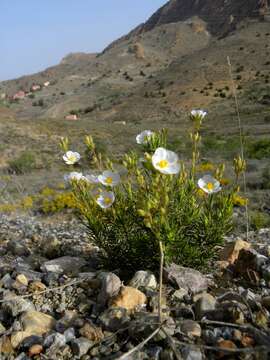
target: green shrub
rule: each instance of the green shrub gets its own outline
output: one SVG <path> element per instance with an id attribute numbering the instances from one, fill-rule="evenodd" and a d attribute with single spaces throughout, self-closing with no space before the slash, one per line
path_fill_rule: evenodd
<path id="1" fill-rule="evenodd" d="M 38 106 L 43 107 L 44 105 L 44 100 L 43 99 L 39 99 L 38 102 Z"/>
<path id="2" fill-rule="evenodd" d="M 257 159 L 270 158 L 270 140 L 268 139 L 260 139 L 262 140 L 258 140 L 250 142 L 247 147 L 247 156 L 250 158 Z"/>
<path id="3" fill-rule="evenodd" d="M 264 118 L 264 122 L 266 123 L 270 123 L 270 113 L 268 116 L 267 114 Z"/>
<path id="4" fill-rule="evenodd" d="M 22 174 L 31 172 L 35 167 L 36 166 L 36 162 L 35 155 L 30 151 L 25 151 L 17 158 L 9 162 L 9 171 L 16 174 Z"/>
<path id="5" fill-rule="evenodd" d="M 159 261 L 159 244 L 163 243 L 166 263 L 175 262 L 196 268 L 203 268 L 216 252 L 216 246 L 222 244 L 224 235 L 228 233 L 232 227 L 233 197 L 237 188 L 225 188 L 220 191 L 208 195 L 197 187 L 196 170 L 199 159 L 198 146 L 200 139 L 200 121 L 194 120 L 194 129 L 191 134 L 192 142 L 192 165 L 190 169 L 186 169 L 184 165 L 177 162 L 180 171 L 174 175 L 166 175 L 153 166 L 153 154 L 157 148 L 167 146 L 166 132 L 162 131 L 151 136 L 144 145 L 145 156 L 142 161 L 134 151 L 125 155 L 121 165 L 123 175 L 121 181 L 113 189 L 114 196 L 103 189 L 107 188 L 82 179 L 71 181 L 72 186 L 79 217 L 88 228 L 90 241 L 103 250 L 103 259 L 107 268 L 112 269 L 118 268 L 128 274 L 140 269 L 146 269 L 157 270 Z M 107 158 L 97 152 L 92 138 L 88 137 L 86 143 L 92 155 L 92 162 L 100 172 L 105 169 L 116 172 L 114 164 Z M 216 179 L 222 180 L 223 166 L 217 168 L 215 175 Z M 61 146 L 64 151 L 68 151 L 68 143 L 65 139 Z M 107 209 L 102 208 L 99 202 L 101 198 L 108 205 Z M 161 160 L 160 167 L 164 165 Z"/>
<path id="6" fill-rule="evenodd" d="M 44 105 L 44 100 L 42 99 L 37 100 L 39 101 L 34 101 L 32 104 L 32 106 L 36 106 L 43 107 Z"/>
<path id="7" fill-rule="evenodd" d="M 268 167 L 267 167 L 263 169 L 262 174 L 262 186 L 261 184 L 262 189 L 270 189 L 270 168 Z"/>
<path id="8" fill-rule="evenodd" d="M 263 212 L 259 211 L 254 211 L 251 213 L 250 220 L 250 224 L 252 229 L 254 230 L 258 230 L 262 228 L 270 227 L 270 216 L 267 214 Z"/>

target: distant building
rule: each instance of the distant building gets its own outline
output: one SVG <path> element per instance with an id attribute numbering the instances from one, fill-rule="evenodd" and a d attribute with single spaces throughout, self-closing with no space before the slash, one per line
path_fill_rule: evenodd
<path id="1" fill-rule="evenodd" d="M 78 116 L 74 114 L 70 114 L 64 117 L 66 118 L 64 119 L 69 120 L 78 120 Z"/>
<path id="2" fill-rule="evenodd" d="M 50 81 L 45 81 L 47 82 L 44 82 L 43 86 L 46 87 L 48 87 L 50 85 Z"/>
<path id="3" fill-rule="evenodd" d="M 26 95 L 27 94 L 23 91 L 21 91 L 17 92 L 17 93 L 13 95 L 12 99 L 15 100 L 24 99 Z"/>
<path id="4" fill-rule="evenodd" d="M 34 84 L 33 86 L 32 84 L 31 90 L 32 92 L 36 91 L 41 90 L 41 86 L 36 84 Z"/>

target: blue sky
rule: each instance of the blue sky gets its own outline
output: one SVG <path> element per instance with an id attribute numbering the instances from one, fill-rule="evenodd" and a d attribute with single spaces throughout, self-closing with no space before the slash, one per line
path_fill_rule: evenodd
<path id="1" fill-rule="evenodd" d="M 0 80 L 15 78 L 19 76 L 36 72 L 44 69 L 49 66 L 57 64 L 65 55 L 71 52 L 96 52 L 100 51 L 111 42 L 146 20 L 156 10 L 167 2 L 167 0 L 51 0 L 0 0 Z"/>

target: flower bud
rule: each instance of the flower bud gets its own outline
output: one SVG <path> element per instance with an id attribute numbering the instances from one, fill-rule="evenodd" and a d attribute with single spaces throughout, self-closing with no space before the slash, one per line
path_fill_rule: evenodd
<path id="1" fill-rule="evenodd" d="M 238 157 L 234 159 L 234 168 L 236 175 L 238 175 L 246 170 L 246 161 L 239 155 Z"/>
<path id="2" fill-rule="evenodd" d="M 147 228 L 151 228 L 151 223 L 148 221 L 144 221 L 144 223 Z"/>
<path id="3" fill-rule="evenodd" d="M 90 151 L 93 151 L 95 148 L 95 146 L 92 136 L 89 135 L 85 137 L 85 143 L 87 147 Z"/>
<path id="4" fill-rule="evenodd" d="M 200 138 L 200 136 L 198 132 L 197 131 L 194 135 L 194 141 L 199 142 Z"/>
<path id="5" fill-rule="evenodd" d="M 69 145 L 69 141 L 67 137 L 62 137 L 60 141 L 60 144 L 59 144 L 62 151 L 67 152 L 68 150 Z"/>

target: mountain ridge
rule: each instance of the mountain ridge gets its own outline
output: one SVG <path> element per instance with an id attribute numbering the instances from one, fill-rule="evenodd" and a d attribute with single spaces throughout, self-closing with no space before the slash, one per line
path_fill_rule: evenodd
<path id="1" fill-rule="evenodd" d="M 174 91 L 181 93 L 182 107 L 188 107 L 192 103 L 215 103 L 220 99 L 218 88 L 206 90 L 207 82 L 203 85 L 198 82 L 204 82 L 210 71 L 214 74 L 208 82 L 229 86 L 226 58 L 230 55 L 235 65 L 245 63 L 250 67 L 238 82 L 241 87 L 244 80 L 253 81 L 256 73 L 269 56 L 268 21 L 265 16 L 268 6 L 268 0 L 218 0 L 214 3 L 209 0 L 171 0 L 152 15 L 145 23 L 138 26 L 128 34 L 112 43 L 100 54 L 71 53 L 64 57 L 58 65 L 49 68 L 39 73 L 0 83 L 0 93 L 4 92 L 11 96 L 19 90 L 30 91 L 32 84 L 42 84 L 47 81 L 51 82 L 50 86 L 34 94 L 36 100 L 25 99 L 14 106 L 14 110 L 19 117 L 65 117 L 71 110 L 92 109 L 87 116 L 95 115 L 104 119 L 120 117 L 126 104 L 135 103 L 140 98 L 139 102 L 144 103 L 154 102 L 162 95 L 168 107 L 174 109 L 180 106 Z M 211 23 L 210 19 L 216 16 L 218 23 Z M 262 65 L 258 61 L 257 52 L 260 52 Z M 35 106 L 40 99 L 41 106 Z M 178 71 L 181 76 L 178 80 Z M 178 87 L 172 83 L 178 83 Z M 148 104 L 143 111 L 147 110 Z"/>
<path id="2" fill-rule="evenodd" d="M 209 31 L 215 35 L 225 35 L 230 31 L 235 29 L 236 24 L 244 18 L 263 16 L 268 10 L 268 0 L 214 0 L 171 0 L 150 17 L 150 19 L 144 24 L 140 30 L 142 32 L 148 31 L 162 24 L 187 20 L 189 18 L 195 15 L 199 17 L 203 20 L 209 23 Z"/>

